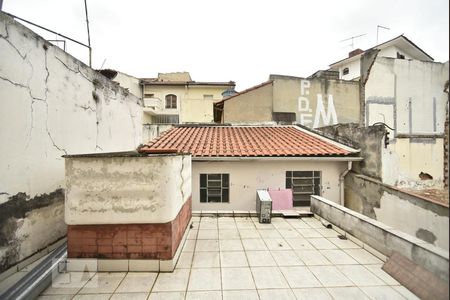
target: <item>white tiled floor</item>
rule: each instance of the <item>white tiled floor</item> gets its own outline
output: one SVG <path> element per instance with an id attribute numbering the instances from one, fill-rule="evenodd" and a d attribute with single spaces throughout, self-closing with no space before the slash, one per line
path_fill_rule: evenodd
<path id="1" fill-rule="evenodd" d="M 193 217 L 193 227 L 190 231 L 174 273 L 129 272 L 125 273 L 70 273 L 62 274 L 54 280 L 54 284 L 41 294 L 40 299 L 169 299 L 241 299 L 324 299 L 418 299 L 381 269 L 383 262 L 352 241 L 339 239 L 336 231 L 324 227 L 322 223 L 313 218 L 295 219 L 273 218 L 271 224 L 259 224 L 255 218 L 209 217 Z"/>

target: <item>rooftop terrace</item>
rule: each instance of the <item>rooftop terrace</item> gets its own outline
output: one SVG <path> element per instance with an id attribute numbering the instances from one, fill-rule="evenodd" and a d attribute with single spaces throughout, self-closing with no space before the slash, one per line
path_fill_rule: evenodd
<path id="1" fill-rule="evenodd" d="M 384 257 L 380 255 L 375 256 L 365 249 L 366 245 L 338 229 L 327 228 L 316 218 L 289 219 L 273 218 L 271 224 L 260 224 L 256 218 L 246 217 L 193 217 L 174 273 L 141 272 L 75 272 L 63 273 L 54 279 L 52 286 L 43 292 L 40 299 L 212 299 L 399 299 L 419 299 L 381 269 Z M 344 233 L 348 239 L 339 238 Z"/>

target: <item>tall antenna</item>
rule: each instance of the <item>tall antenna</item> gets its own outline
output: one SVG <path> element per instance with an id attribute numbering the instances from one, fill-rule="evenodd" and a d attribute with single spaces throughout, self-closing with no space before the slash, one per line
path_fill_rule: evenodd
<path id="1" fill-rule="evenodd" d="M 390 30 L 390 28 L 379 25 L 377 25 L 377 30 L 376 41 L 376 45 L 378 45 L 379 30 L 380 28 L 388 30 Z"/>
<path id="2" fill-rule="evenodd" d="M 365 33 L 366 34 L 356 35 L 358 36 L 353 36 L 349 38 L 339 41 L 342 42 L 346 41 L 351 40 L 351 44 L 350 45 L 352 48 L 353 50 L 354 46 L 354 39 L 357 38 L 361 37 L 367 34 Z"/>
<path id="3" fill-rule="evenodd" d="M 88 15 L 87 5 L 86 0 L 84 0 L 85 8 L 86 21 L 87 27 L 88 42 L 89 54 L 89 66 L 92 67 L 92 50 L 90 40 L 89 22 Z"/>

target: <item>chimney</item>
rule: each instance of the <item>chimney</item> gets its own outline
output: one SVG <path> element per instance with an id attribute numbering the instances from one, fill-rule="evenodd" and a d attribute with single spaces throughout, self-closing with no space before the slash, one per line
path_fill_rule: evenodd
<path id="1" fill-rule="evenodd" d="M 365 51 L 359 48 L 358 48 L 354 50 L 353 49 L 350 53 L 349 51 L 349 58 L 362 53 Z"/>

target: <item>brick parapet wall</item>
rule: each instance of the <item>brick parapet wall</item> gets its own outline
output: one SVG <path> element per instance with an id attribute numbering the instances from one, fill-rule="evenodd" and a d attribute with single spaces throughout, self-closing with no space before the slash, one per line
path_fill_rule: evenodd
<path id="1" fill-rule="evenodd" d="M 192 214 L 192 201 L 190 197 L 185 203 L 176 217 L 173 221 L 162 224 L 115 224 L 93 225 L 69 225 L 67 234 L 68 246 L 68 258 L 98 258 L 121 259 L 157 259 L 168 260 L 173 258 L 182 238 Z"/>

